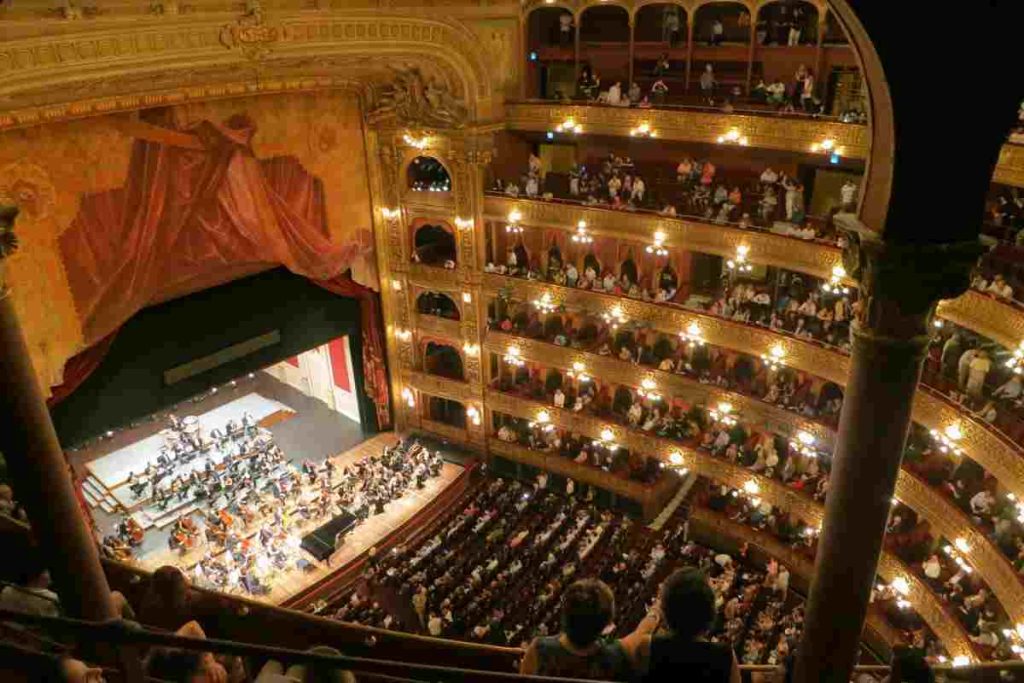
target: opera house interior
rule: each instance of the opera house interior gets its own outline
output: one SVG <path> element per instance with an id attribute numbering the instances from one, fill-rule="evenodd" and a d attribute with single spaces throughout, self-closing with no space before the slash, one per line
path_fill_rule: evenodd
<path id="1" fill-rule="evenodd" d="M 1024 3 L 998 0 L 947 6 L 836 0 L 0 0 L 0 600 L 0 680 L 69 682 L 564 681 L 1024 681 L 1024 83 L 1012 67 Z"/>

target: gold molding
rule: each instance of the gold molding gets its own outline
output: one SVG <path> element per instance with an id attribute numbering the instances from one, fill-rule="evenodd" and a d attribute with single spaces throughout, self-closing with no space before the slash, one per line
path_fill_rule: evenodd
<path id="1" fill-rule="evenodd" d="M 655 231 L 662 230 L 668 235 L 667 246 L 732 258 L 740 245 L 750 246 L 750 259 L 755 262 L 789 269 L 827 279 L 831 275 L 833 267 L 842 263 L 842 253 L 838 247 L 755 230 L 744 230 L 728 226 L 654 215 L 532 200 L 524 200 L 488 195 L 485 199 L 485 219 L 504 223 L 513 209 L 521 212 L 521 225 L 543 228 L 555 228 L 572 232 L 579 220 L 586 220 L 589 232 L 632 241 L 648 242 Z"/>
<path id="2" fill-rule="evenodd" d="M 630 320 L 644 323 L 661 332 L 674 335 L 685 329 L 692 322 L 697 323 L 707 343 L 759 357 L 776 345 L 784 349 L 786 365 L 845 387 L 849 364 L 849 356 L 827 348 L 792 337 L 779 335 L 767 329 L 730 321 L 694 311 L 584 290 L 525 280 L 494 274 L 483 274 L 483 291 L 493 297 L 503 290 L 516 301 L 531 301 L 549 292 L 554 303 L 594 312 L 607 310 L 618 304 Z M 1024 460 L 1017 445 L 1006 442 L 987 426 L 978 422 L 947 400 L 919 388 L 914 399 L 913 419 L 927 428 L 941 430 L 954 423 L 959 424 L 963 435 L 961 445 L 970 457 L 976 461 L 1016 495 L 1024 499 Z"/>
<path id="3" fill-rule="evenodd" d="M 465 404 L 479 400 L 479 396 L 470 384 L 413 370 L 407 370 L 404 374 L 405 385 L 416 390 L 430 395 L 455 401 Z"/>
<path id="4" fill-rule="evenodd" d="M 1024 187 L 1024 146 L 1017 144 L 1007 143 L 1002 146 L 993 177 L 993 182 L 1017 187 Z"/>
<path id="5" fill-rule="evenodd" d="M 426 418 L 420 418 L 419 423 L 419 427 L 423 430 L 433 433 L 455 443 L 466 445 L 470 443 L 469 433 L 466 429 L 462 429 Z"/>
<path id="6" fill-rule="evenodd" d="M 430 266 L 419 263 L 413 263 L 408 266 L 408 275 L 412 284 L 428 289 L 441 290 L 448 292 L 458 292 L 460 287 L 459 271 L 435 266 Z"/>
<path id="7" fill-rule="evenodd" d="M 969 290 L 958 298 L 940 302 L 937 311 L 937 315 L 967 329 L 971 330 L 1011 350 L 1015 349 L 1024 339 L 1024 311 L 1009 303 L 1001 300 L 992 295 L 979 292 L 975 290 Z"/>
<path id="8" fill-rule="evenodd" d="M 868 157 L 870 139 L 868 126 L 815 119 L 766 115 L 756 115 L 677 109 L 646 109 L 537 103 L 511 103 L 506 108 L 506 124 L 509 129 L 536 132 L 548 132 L 570 117 L 582 125 L 585 135 L 628 137 L 630 130 L 645 122 L 656 131 L 660 140 L 715 144 L 718 137 L 735 128 L 748 138 L 751 147 L 779 150 L 809 154 L 811 145 L 827 138 L 835 140 L 837 146 L 844 148 L 845 158 L 862 160 Z"/>
<path id="9" fill-rule="evenodd" d="M 778 482 L 721 459 L 685 447 L 672 441 L 635 432 L 619 425 L 613 425 L 592 417 L 563 410 L 534 401 L 488 389 L 486 396 L 488 406 L 493 410 L 524 419 L 534 419 L 540 410 L 546 410 L 555 426 L 597 439 L 602 429 L 611 428 L 617 441 L 633 451 L 667 460 L 671 453 L 681 453 L 685 465 L 697 474 L 737 489 L 742 489 L 745 483 L 752 481 L 758 485 L 760 496 L 774 506 L 787 510 L 808 525 L 819 526 L 825 512 L 821 505 Z M 952 655 L 964 654 L 973 657 L 973 650 L 959 622 L 947 612 L 932 591 L 917 578 L 899 559 L 884 550 L 879 561 L 879 572 L 888 582 L 897 576 L 904 576 L 912 588 L 909 597 L 920 615 L 940 638 Z"/>
<path id="10" fill-rule="evenodd" d="M 415 317 L 416 331 L 447 339 L 455 342 L 457 347 L 461 346 L 463 339 L 462 331 L 460 321 L 443 318 L 427 314 L 422 314 L 416 313 Z"/>

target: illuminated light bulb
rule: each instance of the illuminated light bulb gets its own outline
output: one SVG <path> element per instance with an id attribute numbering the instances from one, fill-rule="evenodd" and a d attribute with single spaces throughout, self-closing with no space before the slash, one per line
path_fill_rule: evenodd
<path id="1" fill-rule="evenodd" d="M 474 343 L 466 342 L 463 346 L 464 351 L 469 355 L 476 355 L 479 350 L 479 345 Z"/>
<path id="2" fill-rule="evenodd" d="M 774 370 L 783 365 L 784 365 L 784 359 L 786 354 L 784 349 L 780 344 L 776 344 L 770 349 L 768 354 L 762 354 L 761 358 L 769 369 Z"/>
<path id="3" fill-rule="evenodd" d="M 477 426 L 480 425 L 481 421 L 479 410 L 475 407 L 471 406 L 466 409 L 467 416 L 473 424 Z"/>
<path id="4" fill-rule="evenodd" d="M 545 314 L 550 313 L 556 309 L 557 307 L 553 300 L 551 295 L 549 292 L 545 292 L 541 297 L 533 302 L 535 306 L 540 312 Z"/>
<path id="5" fill-rule="evenodd" d="M 758 494 L 760 492 L 760 488 L 756 481 L 751 480 L 747 480 L 743 485 L 743 489 L 747 494 L 754 495 Z"/>
<path id="6" fill-rule="evenodd" d="M 521 220 L 522 216 L 521 211 L 514 209 L 509 212 L 508 217 L 508 221 L 511 223 L 517 223 Z"/>
<path id="7" fill-rule="evenodd" d="M 396 338 L 401 341 L 409 341 L 412 337 L 412 333 L 410 330 L 402 329 L 396 329 L 395 334 Z"/>
<path id="8" fill-rule="evenodd" d="M 687 342 L 693 346 L 698 346 L 703 345 L 704 341 L 700 327 L 696 322 L 691 322 L 687 327 L 685 331 L 680 333 L 680 338 Z"/>
<path id="9" fill-rule="evenodd" d="M 402 291 L 402 282 L 397 279 L 393 279 L 391 282 L 393 291 L 398 292 Z"/>
<path id="10" fill-rule="evenodd" d="M 578 243 L 583 243 L 588 244 L 593 242 L 593 239 L 587 231 L 587 222 L 581 219 L 577 224 L 576 232 L 572 236 L 572 241 Z"/>
<path id="11" fill-rule="evenodd" d="M 653 238 L 653 244 L 646 247 L 646 252 L 658 256 L 664 256 L 668 255 L 668 251 L 664 246 L 664 242 L 667 236 L 664 232 L 659 230 L 654 233 Z"/>
<path id="12" fill-rule="evenodd" d="M 674 465 L 681 465 L 684 460 L 682 454 L 677 451 L 673 451 L 669 456 L 669 461 Z"/>
<path id="13" fill-rule="evenodd" d="M 543 424 L 550 422 L 550 414 L 545 410 L 541 410 L 537 415 L 537 422 Z"/>
<path id="14" fill-rule="evenodd" d="M 605 428 L 600 433 L 600 437 L 602 441 L 612 441 L 614 438 L 614 434 L 611 429 Z"/>
<path id="15" fill-rule="evenodd" d="M 391 209 L 386 207 L 381 209 L 381 213 L 382 217 L 386 220 L 392 220 L 397 219 L 400 215 L 400 209 Z"/>
<path id="16" fill-rule="evenodd" d="M 458 218 L 457 216 L 454 221 L 457 228 L 461 230 L 467 230 L 472 228 L 475 222 L 471 219 Z"/>
<path id="17" fill-rule="evenodd" d="M 892 580 L 891 585 L 894 591 L 903 596 L 909 595 L 910 587 L 908 580 L 905 577 L 899 576 Z"/>
<path id="18" fill-rule="evenodd" d="M 970 551 L 970 546 L 964 538 L 961 537 L 954 540 L 954 546 L 961 552 L 966 553 Z"/>
<path id="19" fill-rule="evenodd" d="M 610 311 L 602 316 L 606 323 L 610 325 L 613 330 L 616 329 L 627 321 L 627 319 L 621 306 L 619 305 L 614 305 Z"/>
<path id="20" fill-rule="evenodd" d="M 963 655 L 956 655 L 952 660 L 952 666 L 956 668 L 964 667 L 969 665 L 971 661 L 970 657 Z"/>
<path id="21" fill-rule="evenodd" d="M 402 397 L 410 408 L 415 407 L 415 401 L 413 392 L 407 387 L 402 389 L 401 394 Z"/>
<path id="22" fill-rule="evenodd" d="M 509 346 L 504 357 L 505 362 L 512 366 L 519 367 L 523 366 L 525 362 L 521 357 L 521 353 L 519 347 Z"/>

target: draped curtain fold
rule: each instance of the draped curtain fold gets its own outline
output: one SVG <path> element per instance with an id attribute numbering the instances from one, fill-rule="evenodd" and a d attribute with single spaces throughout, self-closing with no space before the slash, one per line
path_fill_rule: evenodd
<path id="1" fill-rule="evenodd" d="M 72 392 L 98 365 L 118 327 L 147 304 L 183 295 L 216 281 L 219 274 L 230 280 L 241 266 L 281 265 L 340 295 L 361 299 L 365 389 L 376 403 L 378 426 L 388 427 L 390 418 L 384 348 L 377 295 L 345 275 L 361 247 L 354 238 L 335 244 L 328 235 L 323 183 L 292 156 L 257 159 L 251 145 L 256 130 L 252 119 L 240 113 L 221 123 L 203 121 L 183 127 L 176 121 L 173 108 L 145 110 L 130 127 L 135 137 L 125 186 L 83 197 L 76 219 L 60 237 L 60 249 L 88 349 L 67 364 L 64 384 L 55 389 L 54 403 Z"/>

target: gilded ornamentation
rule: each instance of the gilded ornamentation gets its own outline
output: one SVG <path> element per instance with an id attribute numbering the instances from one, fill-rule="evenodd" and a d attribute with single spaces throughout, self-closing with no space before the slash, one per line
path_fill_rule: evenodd
<path id="1" fill-rule="evenodd" d="M 941 301 L 937 310 L 937 315 L 952 322 L 985 336 L 1009 349 L 1015 349 L 1024 338 L 1024 312 L 1013 306 L 990 295 L 972 289 L 957 298 Z"/>
<path id="2" fill-rule="evenodd" d="M 37 164 L 23 160 L 18 160 L 0 168 L 0 205 L 16 205 L 29 219 L 38 220 L 50 217 L 56 200 L 56 190 L 46 170 Z"/>
<path id="3" fill-rule="evenodd" d="M 375 125 L 386 121 L 408 126 L 435 128 L 461 128 L 466 124 L 469 114 L 467 108 L 457 100 L 446 85 L 435 80 L 427 81 L 418 67 L 409 67 L 395 72 L 392 82 L 387 85 L 373 87 L 371 101 L 366 117 L 368 122 Z"/>
<path id="4" fill-rule="evenodd" d="M 1024 187 L 1024 144 L 1007 144 L 1003 145 L 993 176 L 993 182 L 1018 187 Z"/>
<path id="5" fill-rule="evenodd" d="M 247 0 L 245 13 L 232 24 L 225 25 L 221 29 L 219 37 L 220 41 L 226 48 L 238 50 L 247 60 L 261 60 L 269 54 L 276 43 L 283 38 L 283 31 L 282 27 L 267 25 L 260 0 Z"/>
<path id="6" fill-rule="evenodd" d="M 417 314 L 415 319 L 417 331 L 444 338 L 450 340 L 453 344 L 462 342 L 462 333 L 459 321 L 443 318 L 437 316 L 425 314 Z"/>
<path id="7" fill-rule="evenodd" d="M 467 444 L 469 441 L 469 435 L 467 430 L 454 427 L 450 425 L 425 418 L 421 418 L 419 422 L 419 427 L 424 430 L 438 435 L 449 441 L 460 444 Z"/>
<path id="8" fill-rule="evenodd" d="M 405 381 L 407 385 L 427 394 L 463 403 L 470 401 L 476 398 L 470 386 L 466 383 L 448 379 L 413 370 L 405 371 Z"/>

